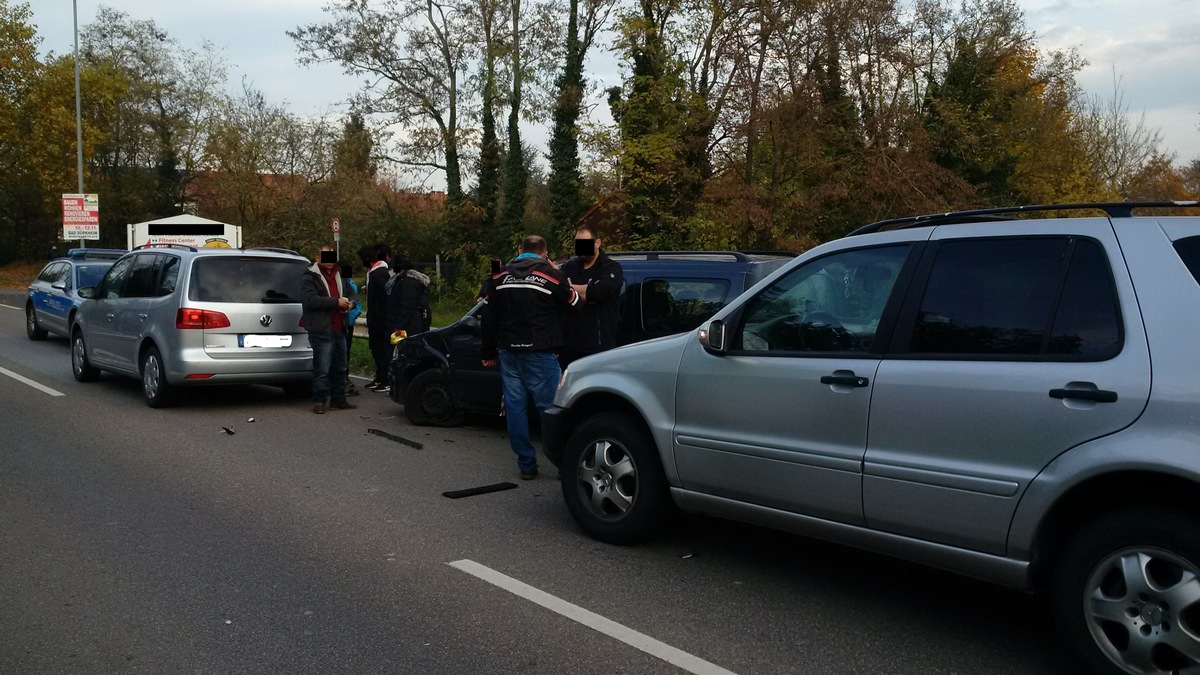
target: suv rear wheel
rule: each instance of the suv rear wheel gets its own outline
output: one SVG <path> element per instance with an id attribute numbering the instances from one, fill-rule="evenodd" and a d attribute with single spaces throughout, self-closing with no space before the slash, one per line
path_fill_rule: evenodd
<path id="1" fill-rule="evenodd" d="M 562 490 L 568 510 L 583 530 L 595 539 L 616 544 L 636 543 L 650 538 L 661 530 L 672 512 L 665 478 L 655 446 L 640 421 L 625 413 L 605 412 L 586 419 L 570 436 L 564 449 L 560 475 Z"/>
<path id="2" fill-rule="evenodd" d="M 27 335 L 29 339 L 34 341 L 43 340 L 47 337 L 48 333 L 39 326 L 33 304 L 28 302 L 25 310 L 26 318 Z"/>
<path id="3" fill-rule="evenodd" d="M 178 400 L 178 390 L 167 382 L 163 361 L 159 350 L 155 347 L 150 347 L 143 357 L 141 366 L 143 395 L 146 402 L 151 408 L 159 408 L 171 406 Z"/>
<path id="4" fill-rule="evenodd" d="M 1135 673 L 1190 672 L 1200 667 L 1200 519 L 1177 509 L 1144 508 L 1119 511 L 1102 517 L 1087 525 L 1069 542 L 1057 567 L 1052 601 L 1058 622 L 1079 654 L 1088 660 L 1090 673 Z"/>

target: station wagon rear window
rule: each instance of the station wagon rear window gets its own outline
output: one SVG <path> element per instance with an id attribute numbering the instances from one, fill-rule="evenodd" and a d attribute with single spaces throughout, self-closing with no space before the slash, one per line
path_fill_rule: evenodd
<path id="1" fill-rule="evenodd" d="M 195 259 L 192 271 L 192 281 L 189 291 L 189 299 L 202 302 L 243 303 L 298 303 L 302 301 L 301 286 L 302 275 L 308 266 L 306 261 L 255 257 L 215 257 Z"/>

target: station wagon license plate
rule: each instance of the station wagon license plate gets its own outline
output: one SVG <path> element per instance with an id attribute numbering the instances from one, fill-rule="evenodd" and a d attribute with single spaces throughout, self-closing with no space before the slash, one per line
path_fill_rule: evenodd
<path id="1" fill-rule="evenodd" d="M 239 334 L 238 339 L 239 347 L 253 348 L 258 347 L 290 347 L 292 343 L 292 335 L 267 335 L 245 334 Z"/>

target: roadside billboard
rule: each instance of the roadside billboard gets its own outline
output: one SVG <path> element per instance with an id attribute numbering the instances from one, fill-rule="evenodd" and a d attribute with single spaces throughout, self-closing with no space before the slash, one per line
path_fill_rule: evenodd
<path id="1" fill-rule="evenodd" d="M 99 211 L 97 194 L 64 194 L 62 196 L 63 224 L 63 240 L 99 240 Z"/>

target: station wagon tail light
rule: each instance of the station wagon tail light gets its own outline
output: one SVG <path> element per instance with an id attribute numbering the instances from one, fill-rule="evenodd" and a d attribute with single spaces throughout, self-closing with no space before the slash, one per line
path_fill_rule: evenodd
<path id="1" fill-rule="evenodd" d="M 229 327 L 231 323 L 224 313 L 207 310 L 190 308 L 180 308 L 177 312 L 176 329 L 212 329 Z"/>

